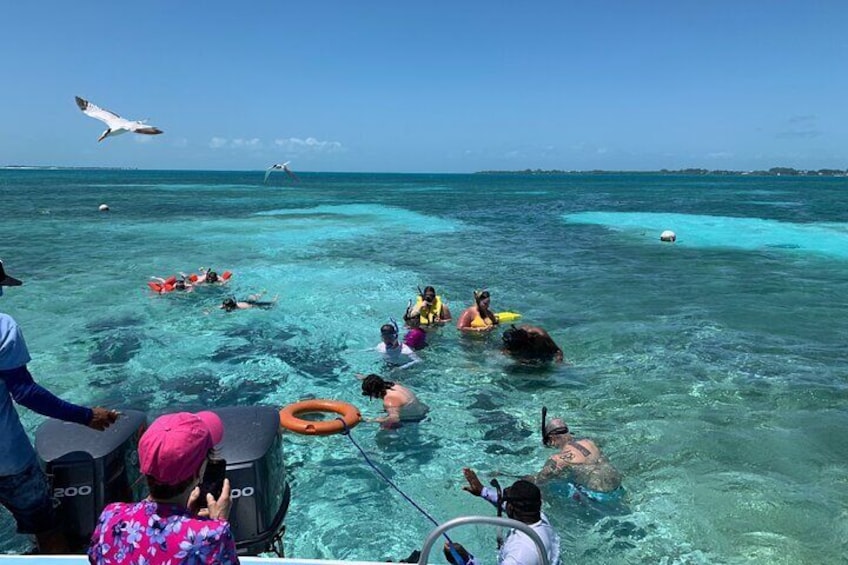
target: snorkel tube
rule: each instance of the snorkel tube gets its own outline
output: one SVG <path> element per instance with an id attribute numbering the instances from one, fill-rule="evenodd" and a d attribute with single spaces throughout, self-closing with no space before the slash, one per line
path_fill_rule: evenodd
<path id="1" fill-rule="evenodd" d="M 549 442 L 549 438 L 546 433 L 547 413 L 547 407 L 543 405 L 541 413 L 541 433 L 543 445 L 547 446 Z"/>
<path id="2" fill-rule="evenodd" d="M 497 479 L 493 478 L 490 482 L 490 485 L 496 489 L 497 495 L 497 517 L 500 518 L 502 517 L 503 496 L 501 487 Z M 504 543 L 504 539 L 502 534 L 502 530 L 498 528 L 496 536 L 497 544 L 497 548 L 500 550 Z"/>

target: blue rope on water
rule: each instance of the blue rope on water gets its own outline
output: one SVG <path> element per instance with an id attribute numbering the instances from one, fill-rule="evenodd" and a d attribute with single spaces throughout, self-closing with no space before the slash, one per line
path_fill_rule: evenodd
<path id="1" fill-rule="evenodd" d="M 347 423 L 339 416 L 338 420 L 342 422 L 343 428 L 341 434 L 347 436 L 362 455 L 365 460 L 376 473 L 437 527 L 440 525 L 432 516 L 396 485 L 374 464 L 365 452 L 352 436 L 351 430 Z M 449 544 L 449 549 L 454 558 L 459 565 L 466 565 L 465 562 L 454 547 L 454 543 L 444 531 L 442 534 Z"/>

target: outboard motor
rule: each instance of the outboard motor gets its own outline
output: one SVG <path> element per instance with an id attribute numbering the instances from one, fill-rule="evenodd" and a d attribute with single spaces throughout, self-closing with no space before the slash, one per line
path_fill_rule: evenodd
<path id="1" fill-rule="evenodd" d="M 57 516 L 73 548 L 82 549 L 87 548 L 98 518 L 105 505 L 114 502 L 129 502 L 135 498 L 131 486 L 138 477 L 137 443 L 146 426 L 146 413 L 126 409 L 113 425 L 104 431 L 97 431 L 78 424 L 49 419 L 40 425 L 36 432 L 36 450 L 45 467 L 46 472 L 52 479 L 52 495 L 60 503 L 57 509 Z"/>
<path id="2" fill-rule="evenodd" d="M 147 495 L 145 483 L 135 486 L 139 476 L 137 446 L 148 421 L 145 413 L 126 409 L 115 423 L 102 433 L 80 425 L 51 419 L 44 422 L 36 431 L 36 450 L 52 480 L 53 496 L 61 502 L 57 510 L 59 519 L 73 548 L 82 551 L 86 550 L 100 513 L 108 503 L 137 501 Z M 230 407 L 213 409 L 224 424 L 224 438 L 217 450 L 217 455 L 226 461 L 226 477 L 230 480 L 232 504 L 229 520 L 236 542 L 237 552 L 242 555 L 271 551 L 283 556 L 282 537 L 285 529 L 284 520 L 290 501 L 290 488 L 286 481 L 278 409 L 266 406 Z"/>
<path id="3" fill-rule="evenodd" d="M 282 538 L 285 529 L 284 520 L 290 501 L 290 488 L 286 480 L 278 409 L 266 406 L 212 408 L 224 424 L 224 438 L 215 454 L 226 460 L 226 477 L 230 480 L 232 505 L 229 521 L 235 537 L 237 550 L 240 555 L 254 555 L 261 552 L 272 551 L 283 557 Z"/>

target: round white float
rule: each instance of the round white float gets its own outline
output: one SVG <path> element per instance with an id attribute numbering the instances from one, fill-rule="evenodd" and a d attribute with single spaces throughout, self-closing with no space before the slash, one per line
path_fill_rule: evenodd
<path id="1" fill-rule="evenodd" d="M 107 204 L 101 204 L 99 207 L 99 211 L 104 212 L 111 210 Z"/>
<path id="2" fill-rule="evenodd" d="M 670 230 L 666 230 L 662 232 L 660 236 L 660 240 L 664 242 L 674 242 L 676 239 L 676 233 Z"/>

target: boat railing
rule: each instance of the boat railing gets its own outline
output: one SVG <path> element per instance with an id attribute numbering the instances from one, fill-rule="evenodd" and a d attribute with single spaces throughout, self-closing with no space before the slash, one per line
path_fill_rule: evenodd
<path id="1" fill-rule="evenodd" d="M 527 524 L 509 518 L 486 516 L 464 516 L 455 518 L 444 523 L 433 529 L 424 542 L 419 556 L 418 565 L 426 565 L 433 545 L 446 531 L 459 526 L 471 524 L 483 524 L 516 529 L 528 535 L 535 545 L 541 565 L 550 565 L 544 544 L 538 534 Z"/>

